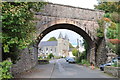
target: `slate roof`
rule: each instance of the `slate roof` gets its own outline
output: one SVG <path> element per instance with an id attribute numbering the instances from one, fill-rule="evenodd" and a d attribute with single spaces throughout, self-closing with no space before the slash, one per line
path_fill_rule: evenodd
<path id="1" fill-rule="evenodd" d="M 57 41 L 42 41 L 40 44 L 40 46 L 57 46 Z"/>

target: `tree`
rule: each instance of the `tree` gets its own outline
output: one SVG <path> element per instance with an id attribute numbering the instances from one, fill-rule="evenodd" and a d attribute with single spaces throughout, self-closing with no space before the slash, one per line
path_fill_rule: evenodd
<path id="1" fill-rule="evenodd" d="M 78 55 L 79 51 L 75 48 L 72 50 L 72 54 L 77 57 L 78 57 Z"/>
<path id="2" fill-rule="evenodd" d="M 98 5 L 95 5 L 95 9 L 103 10 L 103 11 L 111 13 L 116 12 L 118 12 L 119 14 L 120 10 L 120 1 L 118 2 L 101 2 L 101 0 L 100 1 Z"/>
<path id="3" fill-rule="evenodd" d="M 58 40 L 54 37 L 52 37 L 47 41 L 56 41 Z"/>
<path id="4" fill-rule="evenodd" d="M 35 20 L 34 16 L 34 12 L 40 11 L 40 10 L 45 3 L 43 2 L 33 2 L 35 3 L 31 2 L 3 2 L 2 5 L 2 46 L 3 52 L 2 52 L 4 56 L 5 59 L 9 57 L 14 61 L 17 59 L 17 54 L 20 49 L 23 49 L 27 47 L 33 42 L 35 31 L 35 23 L 33 21 Z"/>

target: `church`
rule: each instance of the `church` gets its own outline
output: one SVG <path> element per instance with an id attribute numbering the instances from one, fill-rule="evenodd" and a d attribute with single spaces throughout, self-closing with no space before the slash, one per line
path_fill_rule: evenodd
<path id="1" fill-rule="evenodd" d="M 67 35 L 64 36 L 64 38 L 61 32 L 58 37 L 57 41 L 43 41 L 39 43 L 38 48 L 38 56 L 41 56 L 45 58 L 51 53 L 55 56 L 59 56 L 57 57 L 61 56 L 64 57 L 69 55 L 69 40 Z"/>

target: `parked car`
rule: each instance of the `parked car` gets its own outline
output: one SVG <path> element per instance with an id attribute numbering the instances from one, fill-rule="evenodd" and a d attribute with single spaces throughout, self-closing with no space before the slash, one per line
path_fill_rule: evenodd
<path id="1" fill-rule="evenodd" d="M 75 63 L 76 62 L 74 58 L 69 58 L 68 61 L 70 63 Z"/>
<path id="2" fill-rule="evenodd" d="M 116 57 L 112 59 L 113 64 L 114 63 L 119 61 L 120 59 L 120 57 Z"/>
<path id="3" fill-rule="evenodd" d="M 116 57 L 112 59 L 112 60 L 105 64 L 101 64 L 99 67 L 101 71 L 104 71 L 104 67 L 106 66 L 110 66 L 114 64 L 114 63 L 119 61 L 120 59 L 120 57 Z"/>
<path id="4" fill-rule="evenodd" d="M 68 59 L 72 58 L 68 56 L 68 57 L 65 58 L 66 62 L 68 62 Z"/>

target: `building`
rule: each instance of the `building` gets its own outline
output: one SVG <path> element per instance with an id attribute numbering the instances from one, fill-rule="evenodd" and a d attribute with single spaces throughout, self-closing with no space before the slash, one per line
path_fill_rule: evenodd
<path id="1" fill-rule="evenodd" d="M 69 40 L 67 35 L 66 34 L 64 38 L 63 35 L 60 33 L 58 38 L 57 41 L 44 41 L 40 42 L 39 46 L 37 47 L 39 47 L 38 52 L 39 53 L 38 56 L 46 57 L 51 53 L 55 56 L 63 56 L 64 57 L 69 55 Z"/>

